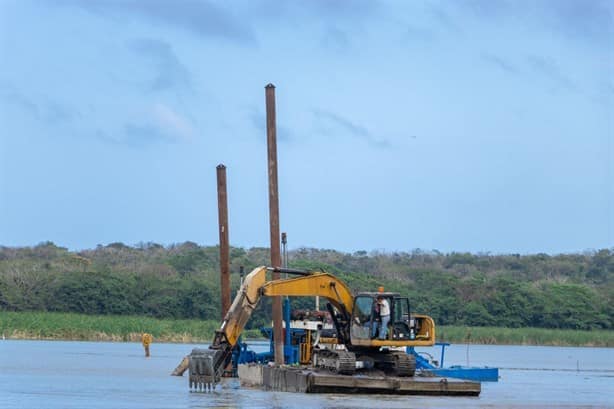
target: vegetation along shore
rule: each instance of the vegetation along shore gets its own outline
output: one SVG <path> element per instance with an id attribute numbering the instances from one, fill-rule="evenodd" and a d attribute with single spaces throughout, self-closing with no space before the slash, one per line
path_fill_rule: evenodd
<path id="1" fill-rule="evenodd" d="M 476 254 L 415 250 L 391 253 L 359 251 L 348 253 L 322 249 L 300 248 L 288 252 L 288 267 L 300 269 L 322 269 L 338 276 L 355 291 L 374 291 L 380 286 L 409 297 L 412 311 L 431 315 L 436 320 L 439 341 L 515 344 L 614 346 L 614 249 L 593 250 L 575 254 Z M 71 251 L 48 241 L 32 247 L 0 247 L 0 329 L 6 338 L 32 338 L 102 340 L 134 340 L 142 332 L 152 332 L 158 341 L 183 342 L 202 342 L 211 337 L 220 320 L 219 248 L 188 242 L 164 246 L 154 243 L 143 243 L 133 246 L 115 243 L 86 250 Z M 233 291 L 240 285 L 239 266 L 244 266 L 247 273 L 256 266 L 268 264 L 270 254 L 267 248 L 233 248 L 231 252 L 231 280 Z M 247 326 L 248 336 L 259 336 L 258 328 L 271 324 L 270 299 L 264 299 Z M 292 300 L 292 309 L 314 309 L 312 298 L 296 298 Z"/>
<path id="2" fill-rule="evenodd" d="M 134 342 L 140 341 L 142 332 L 152 333 L 156 342 L 196 343 L 208 343 L 220 322 L 212 320 L 179 320 L 132 316 L 89 315 L 70 313 L 29 312 L 0 312 L 0 333 L 6 339 L 27 339 Z M 468 327 L 460 326 L 439 326 L 438 331 L 438 341 L 454 343 L 534 345 L 614 347 L 614 331 L 602 330 L 565 330 L 534 328 Z M 263 338 L 258 329 L 246 330 L 245 337 L 253 339 Z"/>

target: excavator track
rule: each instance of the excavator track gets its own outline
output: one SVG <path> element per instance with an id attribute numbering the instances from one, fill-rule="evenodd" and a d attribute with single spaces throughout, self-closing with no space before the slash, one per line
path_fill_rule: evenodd
<path id="1" fill-rule="evenodd" d="M 380 369 L 391 375 L 401 377 L 407 377 L 414 376 L 416 366 L 415 357 L 404 352 L 400 351 L 378 351 L 380 352 L 367 354 L 375 361 L 375 367 Z"/>
<path id="2" fill-rule="evenodd" d="M 414 376 L 416 367 L 416 362 L 414 356 L 403 352 L 392 352 L 391 354 L 393 358 L 392 367 L 392 373 L 397 376 L 402 377 L 409 377 Z"/>
<path id="3" fill-rule="evenodd" d="M 327 369 L 340 374 L 353 375 L 356 369 L 356 358 L 354 353 L 342 350 L 335 350 L 321 349 L 313 352 L 313 365 L 317 368 Z"/>

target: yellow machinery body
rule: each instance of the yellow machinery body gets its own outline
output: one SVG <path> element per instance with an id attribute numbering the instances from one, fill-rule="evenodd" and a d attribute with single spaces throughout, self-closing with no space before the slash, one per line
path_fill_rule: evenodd
<path id="1" fill-rule="evenodd" d="M 190 385 L 198 386 L 215 384 L 218 380 L 222 370 L 229 362 L 232 348 L 236 345 L 245 326 L 263 296 L 316 297 L 325 298 L 336 329 L 334 337 L 320 339 L 320 343 L 343 345 L 346 352 L 317 349 L 309 341 L 300 347 L 301 363 L 311 361 L 313 365 L 335 370 L 341 373 L 349 373 L 354 371 L 356 359 L 362 357 L 377 366 L 381 362 L 386 368 L 391 367 L 402 376 L 412 376 L 415 368 L 415 362 L 408 362 L 405 353 L 389 352 L 386 348 L 416 346 L 431 346 L 435 344 L 435 324 L 431 317 L 418 314 L 410 314 L 408 300 L 396 293 L 374 292 L 366 292 L 354 294 L 344 282 L 329 273 L 319 271 L 311 272 L 283 269 L 273 269 L 262 266 L 256 268 L 246 276 L 240 289 L 215 336 L 214 340 L 209 350 L 195 349 L 191 355 L 190 372 Z M 376 298 L 385 297 L 391 305 L 392 316 L 387 336 L 382 339 L 374 336 L 374 316 L 370 309 Z M 297 277 L 272 280 L 267 280 L 267 272 L 273 270 L 301 275 Z"/>

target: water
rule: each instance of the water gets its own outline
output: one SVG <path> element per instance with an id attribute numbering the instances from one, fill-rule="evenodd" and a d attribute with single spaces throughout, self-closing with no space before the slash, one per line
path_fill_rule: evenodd
<path id="1" fill-rule="evenodd" d="M 120 343 L 0 340 L 0 408 L 129 408 L 142 409 L 167 408 L 411 408 L 614 408 L 614 349 L 598 348 L 536 347 L 514 346 L 453 345 L 446 352 L 446 365 L 463 364 L 499 366 L 501 380 L 497 383 L 483 383 L 480 397 L 436 397 L 380 395 L 304 394 L 270 392 L 240 387 L 237 379 L 225 379 L 214 393 L 204 394 L 188 392 L 187 377 L 171 377 L 170 373 L 194 346 L 183 344 L 152 344 L 150 358 L 145 358 L 142 346 L 136 343 Z M 261 350 L 267 346 L 256 342 L 254 349 Z M 438 357 L 440 349 L 433 349 L 432 353 Z"/>

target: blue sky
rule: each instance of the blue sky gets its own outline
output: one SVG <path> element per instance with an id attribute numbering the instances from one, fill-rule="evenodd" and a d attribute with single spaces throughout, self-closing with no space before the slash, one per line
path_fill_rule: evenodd
<path id="1" fill-rule="evenodd" d="M 231 245 L 247 247 L 269 245 L 264 85 L 276 84 L 281 229 L 288 232 L 290 248 L 304 246 L 342 250 L 408 251 L 412 249 L 506 253 L 575 252 L 614 246 L 614 2 L 593 0 L 511 1 L 262 1 L 0 0 L 0 245 L 32 245 L 47 240 L 76 250 L 117 241 L 129 244 L 151 241 L 167 244 L 189 240 L 205 245 L 217 245 L 216 164 L 227 165 Z"/>

